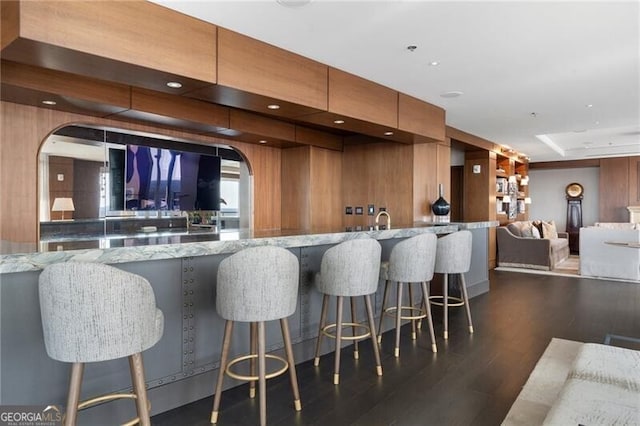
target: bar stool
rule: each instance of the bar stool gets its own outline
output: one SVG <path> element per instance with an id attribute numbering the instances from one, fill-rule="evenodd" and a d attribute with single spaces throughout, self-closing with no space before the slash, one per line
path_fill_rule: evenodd
<path id="1" fill-rule="evenodd" d="M 378 342 L 381 342 L 382 334 L 382 324 L 384 317 L 394 315 L 396 320 L 396 325 L 394 356 L 399 357 L 400 334 L 401 320 L 410 320 L 412 325 L 412 339 L 416 340 L 416 321 L 427 317 L 433 352 L 437 351 L 430 306 L 428 302 L 429 298 L 429 283 L 433 278 L 436 255 L 437 235 L 429 233 L 418 235 L 397 243 L 392 249 L 387 267 L 381 269 L 382 275 L 385 280 L 385 288 L 383 297 L 382 308 L 378 330 Z M 397 283 L 397 303 L 395 307 L 385 308 L 387 299 L 388 289 L 390 281 Z M 423 299 L 420 308 L 415 308 L 411 289 L 412 283 L 421 283 Z M 408 284 L 409 296 L 409 302 L 408 306 L 402 306 L 403 283 Z"/>
<path id="2" fill-rule="evenodd" d="M 473 333 L 473 326 L 470 311 L 464 273 L 469 271 L 471 262 L 472 242 L 472 235 L 470 231 L 466 230 L 462 230 L 445 236 L 438 239 L 435 267 L 435 272 L 444 274 L 443 287 L 443 296 L 430 296 L 430 303 L 434 305 L 443 306 L 444 314 L 444 339 L 448 339 L 448 310 L 449 306 L 465 306 L 467 318 L 469 333 Z M 448 278 L 449 274 L 458 274 L 461 297 L 453 297 L 448 295 Z"/>
<path id="3" fill-rule="evenodd" d="M 138 417 L 126 424 L 150 425 L 149 411 L 141 352 L 155 345 L 163 334 L 164 318 L 162 313 L 156 306 L 154 293 L 148 281 L 142 277 L 104 264 L 69 262 L 46 266 L 39 277 L 39 294 L 44 340 L 47 353 L 52 359 L 72 364 L 65 425 L 75 425 L 78 411 L 97 403 L 123 398 L 135 399 Z M 112 360 L 128 356 L 134 393 L 104 395 L 79 403 L 79 398 L 85 363 Z"/>
<path id="4" fill-rule="evenodd" d="M 294 399 L 295 411 L 301 411 L 301 405 L 294 360 L 287 318 L 295 312 L 297 300 L 299 280 L 299 262 L 295 255 L 283 248 L 270 246 L 246 248 L 220 262 L 217 277 L 216 309 L 219 316 L 226 320 L 220 365 L 215 391 L 214 402 L 210 420 L 212 424 L 217 423 L 224 376 L 226 374 L 234 379 L 250 381 L 250 397 L 255 396 L 255 382 L 258 381 L 259 390 L 260 424 L 266 425 L 266 379 L 273 378 L 289 370 Z M 238 357 L 228 361 L 233 326 L 236 321 L 250 323 L 251 346 L 250 354 Z M 281 327 L 287 359 L 265 353 L 265 322 L 279 319 Z M 233 365 L 246 360 L 250 361 L 250 375 L 241 375 L 232 370 Z M 282 361 L 283 367 L 271 373 L 266 373 L 266 358 Z M 255 363 L 257 359 L 258 375 L 255 375 Z"/>
<path id="5" fill-rule="evenodd" d="M 370 295 L 376 292 L 378 283 L 380 266 L 381 248 L 380 244 L 374 239 L 354 239 L 339 244 L 327 250 L 322 257 L 320 274 L 316 278 L 316 287 L 323 295 L 323 301 L 314 362 L 315 367 L 319 365 L 321 344 L 323 335 L 336 339 L 335 346 L 334 384 L 339 384 L 339 380 L 341 345 L 341 340 L 351 340 L 355 342 L 355 349 L 354 356 L 357 360 L 357 341 L 369 337 L 371 338 L 376 364 L 376 372 L 378 376 L 382 375 L 382 369 L 377 342 Z M 355 296 L 363 296 L 365 303 L 368 319 L 368 326 L 358 323 L 355 317 Z M 326 324 L 329 296 L 337 296 L 336 319 L 336 324 Z M 344 297 L 349 297 L 351 302 L 351 323 L 343 323 L 343 303 Z M 343 336 L 342 331 L 344 326 L 350 326 L 353 330 L 351 336 Z M 357 327 L 366 330 L 361 334 L 355 335 Z M 330 331 L 335 329 L 335 334 Z"/>

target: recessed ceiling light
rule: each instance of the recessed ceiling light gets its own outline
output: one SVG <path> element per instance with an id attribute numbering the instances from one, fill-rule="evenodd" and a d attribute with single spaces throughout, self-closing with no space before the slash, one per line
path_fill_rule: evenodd
<path id="1" fill-rule="evenodd" d="M 593 106 L 593 104 L 586 104 L 586 106 L 585 104 L 586 108 L 592 108 Z"/>
<path id="2" fill-rule="evenodd" d="M 460 96 L 464 94 L 463 93 L 462 91 L 449 91 L 441 94 L 440 93 L 440 97 L 447 98 L 455 98 Z"/>
<path id="3" fill-rule="evenodd" d="M 345 121 L 340 119 L 337 119 L 332 122 L 335 124 L 344 124 Z"/>
<path id="4" fill-rule="evenodd" d="M 428 64 L 431 66 L 436 66 L 440 65 L 440 62 L 438 61 L 432 61 Z"/>
<path id="5" fill-rule="evenodd" d="M 262 144 L 266 144 L 267 142 L 267 140 L 259 140 L 259 143 Z"/>
<path id="6" fill-rule="evenodd" d="M 57 102 L 52 100 L 43 100 L 42 103 L 43 104 L 52 106 L 57 104 Z"/>
<path id="7" fill-rule="evenodd" d="M 182 84 L 179 82 L 173 81 L 169 81 L 171 82 L 167 82 L 166 85 L 171 88 L 178 89 L 182 87 Z"/>
<path id="8" fill-rule="evenodd" d="M 537 117 L 537 113 L 535 112 L 531 112 L 530 115 L 531 117 L 535 118 Z"/>
<path id="9" fill-rule="evenodd" d="M 276 110 L 280 109 L 280 106 L 276 104 L 271 104 L 267 106 L 267 108 L 272 110 Z"/>
<path id="10" fill-rule="evenodd" d="M 417 48 L 417 46 L 415 45 L 409 45 L 408 47 L 407 45 L 407 50 L 409 50 L 411 52 L 415 51 Z"/>
<path id="11" fill-rule="evenodd" d="M 385 134 L 383 135 L 388 136 L 392 136 L 394 133 L 391 131 L 387 131 L 383 133 Z"/>
<path id="12" fill-rule="evenodd" d="M 596 122 L 593 124 L 598 125 L 601 123 L 599 121 L 594 121 Z"/>

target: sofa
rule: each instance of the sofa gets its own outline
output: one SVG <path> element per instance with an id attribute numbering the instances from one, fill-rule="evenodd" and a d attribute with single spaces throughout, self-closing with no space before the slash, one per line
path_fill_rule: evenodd
<path id="1" fill-rule="evenodd" d="M 543 238 L 530 236 L 525 233 L 534 223 L 527 221 L 518 221 L 505 226 L 497 227 L 497 266 L 525 268 L 543 270 L 552 270 L 560 263 L 569 257 L 569 241 L 567 232 L 557 232 L 557 238 Z"/>
<path id="2" fill-rule="evenodd" d="M 580 228 L 580 274 L 586 277 L 609 278 L 638 281 L 640 282 L 640 229 L 635 229 L 634 224 L 617 224 L 610 226 L 599 224 L 600 226 L 586 227 Z M 620 243 L 633 243 L 630 246 L 625 246 Z M 619 243 L 618 245 L 611 243 Z"/>

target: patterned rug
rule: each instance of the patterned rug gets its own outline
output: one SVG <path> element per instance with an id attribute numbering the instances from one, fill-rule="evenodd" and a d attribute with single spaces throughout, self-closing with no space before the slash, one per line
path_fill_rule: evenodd
<path id="1" fill-rule="evenodd" d="M 579 277 L 579 255 L 571 255 L 566 260 L 558 264 L 555 269 L 548 271 L 524 268 L 506 267 L 496 267 L 495 269 L 499 271 L 505 271 L 525 273 L 547 275 Z"/>
<path id="2" fill-rule="evenodd" d="M 557 265 L 552 271 L 553 272 L 561 274 L 566 274 L 579 275 L 579 271 L 580 261 L 578 255 L 570 255 L 567 259 Z"/>
<path id="3" fill-rule="evenodd" d="M 563 339 L 553 338 L 546 350 L 539 360 L 501 426 L 522 426 L 541 425 L 564 385 L 567 375 L 582 343 Z"/>

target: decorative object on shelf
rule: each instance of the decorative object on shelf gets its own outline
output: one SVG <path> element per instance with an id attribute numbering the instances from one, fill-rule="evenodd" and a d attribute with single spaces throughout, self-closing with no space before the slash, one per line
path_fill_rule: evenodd
<path id="1" fill-rule="evenodd" d="M 566 186 L 565 191 L 567 202 L 567 208 L 566 231 L 569 235 L 569 245 L 571 253 L 579 254 L 579 243 L 580 229 L 582 226 L 582 208 L 581 204 L 583 197 L 584 189 L 581 184 L 574 182 Z"/>
<path id="2" fill-rule="evenodd" d="M 444 193 L 443 184 L 439 184 L 438 189 L 439 197 L 432 205 L 432 211 L 434 214 L 434 222 L 445 223 L 449 222 L 450 204 L 446 201 L 444 197 Z"/>
<path id="3" fill-rule="evenodd" d="M 66 197 L 61 197 L 59 198 L 55 198 L 51 210 L 54 212 L 58 212 L 58 211 L 62 213 L 62 219 L 60 220 L 65 220 L 64 216 L 64 212 L 67 211 L 71 212 L 75 211 L 74 204 L 72 198 Z"/>
<path id="4" fill-rule="evenodd" d="M 508 185 L 506 190 L 508 201 L 503 198 L 503 202 L 509 202 L 507 213 L 509 219 L 515 219 L 518 213 L 518 204 L 517 200 L 518 194 L 518 184 L 517 179 L 515 175 L 511 175 L 508 179 Z"/>

